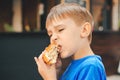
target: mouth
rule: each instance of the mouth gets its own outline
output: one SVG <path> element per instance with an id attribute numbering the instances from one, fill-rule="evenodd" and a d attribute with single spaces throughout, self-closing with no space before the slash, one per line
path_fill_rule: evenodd
<path id="1" fill-rule="evenodd" d="M 62 46 L 60 45 L 58 45 L 57 48 L 59 55 L 62 51 Z"/>

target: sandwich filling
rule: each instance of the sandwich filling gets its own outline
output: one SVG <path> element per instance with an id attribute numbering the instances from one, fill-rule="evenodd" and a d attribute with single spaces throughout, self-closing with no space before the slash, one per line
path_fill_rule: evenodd
<path id="1" fill-rule="evenodd" d="M 55 45 L 51 44 L 45 49 L 45 50 L 43 54 L 43 59 L 45 63 L 50 65 L 56 63 L 58 55 L 57 47 Z"/>

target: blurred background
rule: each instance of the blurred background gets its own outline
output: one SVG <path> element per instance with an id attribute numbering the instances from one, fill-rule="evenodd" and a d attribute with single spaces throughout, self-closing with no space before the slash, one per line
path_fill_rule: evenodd
<path id="1" fill-rule="evenodd" d="M 109 80 L 116 80 L 120 79 L 120 14 L 120 0 L 0 0 L 0 80 L 42 80 L 37 71 L 37 68 L 34 60 L 34 56 L 38 56 L 44 49 L 49 43 L 49 39 L 45 29 L 45 25 L 46 17 L 52 7 L 60 3 L 68 2 L 72 2 L 77 3 L 86 8 L 92 13 L 95 23 L 93 33 L 93 40 L 91 46 L 94 52 L 102 57 L 105 67 L 108 79 Z M 70 60 L 71 59 L 68 59 L 63 62 L 65 63 L 63 68 L 62 71 L 64 71 L 66 67 Z"/>

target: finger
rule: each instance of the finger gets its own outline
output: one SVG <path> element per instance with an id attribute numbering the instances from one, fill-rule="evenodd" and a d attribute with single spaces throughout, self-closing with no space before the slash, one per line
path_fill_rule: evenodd
<path id="1" fill-rule="evenodd" d="M 38 59 L 42 59 L 43 51 L 38 58 Z"/>
<path id="2" fill-rule="evenodd" d="M 43 57 L 42 53 L 37 59 L 39 66 L 40 64 L 43 65 L 46 63 L 43 61 L 42 55 Z"/>
<path id="3" fill-rule="evenodd" d="M 58 58 L 56 64 L 56 69 L 63 67 L 62 66 L 62 62 L 60 58 Z"/>
<path id="4" fill-rule="evenodd" d="M 39 59 L 36 57 L 34 57 L 34 59 L 37 65 L 39 65 Z"/>

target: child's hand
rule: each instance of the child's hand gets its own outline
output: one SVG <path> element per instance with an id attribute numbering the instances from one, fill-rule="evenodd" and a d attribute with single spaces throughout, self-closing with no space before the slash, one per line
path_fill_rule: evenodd
<path id="1" fill-rule="evenodd" d="M 60 58 L 58 58 L 56 64 L 55 63 L 57 75 L 58 79 L 61 74 L 62 66 L 62 62 Z"/>
<path id="2" fill-rule="evenodd" d="M 46 62 L 45 64 L 42 58 L 42 54 L 37 58 L 38 57 L 34 57 L 36 63 L 38 67 L 38 71 L 43 78 L 45 80 L 57 80 L 56 69 L 55 64 L 51 65 L 47 65 Z"/>

